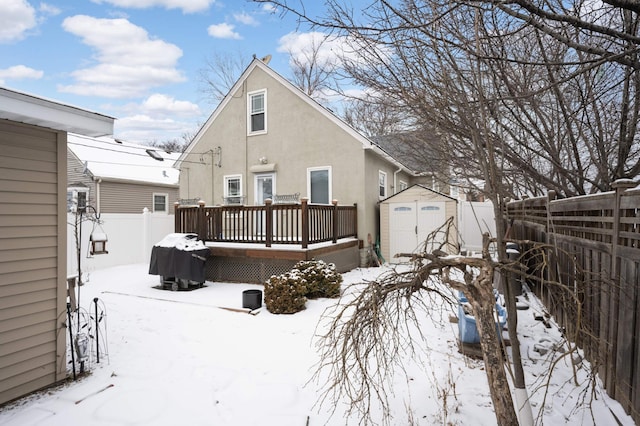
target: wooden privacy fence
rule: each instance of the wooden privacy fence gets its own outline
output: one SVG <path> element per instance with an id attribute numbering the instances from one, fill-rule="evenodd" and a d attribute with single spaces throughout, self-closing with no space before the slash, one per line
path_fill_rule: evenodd
<path id="1" fill-rule="evenodd" d="M 305 249 L 310 244 L 330 241 L 336 243 L 338 239 L 357 236 L 357 206 L 341 206 L 335 201 L 330 205 L 309 204 L 307 198 L 302 198 L 300 203 L 284 204 L 273 204 L 270 199 L 265 201 L 265 205 L 255 206 L 234 205 L 207 207 L 202 201 L 196 206 L 187 206 L 175 205 L 175 232 L 184 233 L 197 233 L 200 239 L 204 241 L 244 243 L 259 243 L 271 247 L 272 243 L 283 244 L 299 244 Z"/>
<path id="2" fill-rule="evenodd" d="M 548 248 L 535 254 L 522 247 L 523 259 L 529 270 L 540 275 L 540 280 L 530 282 L 546 307 L 564 329 L 569 339 L 574 339 L 598 373 L 609 395 L 619 401 L 637 423 L 640 419 L 640 189 L 630 189 L 638 184 L 626 179 L 614 183 L 614 191 L 566 199 L 556 199 L 552 191 L 548 196 L 511 202 L 507 206 L 507 218 L 513 221 L 511 238 L 549 244 Z"/>

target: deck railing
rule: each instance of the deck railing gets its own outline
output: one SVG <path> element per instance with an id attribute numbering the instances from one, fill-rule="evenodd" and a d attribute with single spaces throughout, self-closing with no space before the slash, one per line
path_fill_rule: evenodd
<path id="1" fill-rule="evenodd" d="M 185 206 L 175 203 L 175 233 L 196 233 L 202 241 L 266 244 L 267 248 L 274 244 L 298 244 L 305 248 L 310 244 L 330 241 L 336 243 L 338 239 L 357 236 L 357 205 L 340 207 L 335 199 L 331 205 L 309 204 L 307 198 L 302 198 L 300 204 L 275 204 L 268 198 L 264 205 L 256 206 L 232 205 L 207 207 L 202 201 L 196 206 Z"/>

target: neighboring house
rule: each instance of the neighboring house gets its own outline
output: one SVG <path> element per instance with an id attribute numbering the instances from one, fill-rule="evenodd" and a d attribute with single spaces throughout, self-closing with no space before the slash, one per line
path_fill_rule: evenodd
<path id="1" fill-rule="evenodd" d="M 178 199 L 178 180 L 179 171 L 172 167 L 180 153 L 167 153 L 158 148 L 125 142 L 107 137 L 93 138 L 76 134 L 68 134 L 68 152 L 67 197 L 70 208 L 73 197 L 77 197 L 80 203 L 87 202 L 101 213 L 141 213 L 145 207 L 155 213 L 172 213 L 174 204 Z"/>
<path id="2" fill-rule="evenodd" d="M 328 204 L 335 199 L 342 205 L 358 204 L 358 237 L 365 242 L 369 234 L 375 240 L 379 230 L 379 201 L 411 185 L 418 176 L 378 146 L 294 86 L 259 60 L 254 59 L 201 129 L 176 163 L 180 171 L 180 197 L 184 199 L 201 198 L 208 205 L 231 203 L 261 205 L 268 197 L 276 200 L 296 194 L 309 199 L 310 203 Z"/>
<path id="3" fill-rule="evenodd" d="M 0 404 L 63 380 L 67 375 L 66 341 L 68 334 L 65 324 L 67 293 L 67 249 L 66 179 L 67 173 L 67 131 L 96 137 L 113 133 L 113 118 L 0 87 Z"/>
<path id="4" fill-rule="evenodd" d="M 416 131 L 376 136 L 372 138 L 373 142 L 390 155 L 414 172 L 411 184 L 420 184 L 440 193 L 448 194 L 450 190 L 451 172 L 448 167 L 449 161 L 441 157 L 446 148 L 442 148 L 442 140 L 433 129 L 433 133 L 428 133 L 424 131 Z M 400 188 L 396 192 L 406 189 L 408 186 Z"/>

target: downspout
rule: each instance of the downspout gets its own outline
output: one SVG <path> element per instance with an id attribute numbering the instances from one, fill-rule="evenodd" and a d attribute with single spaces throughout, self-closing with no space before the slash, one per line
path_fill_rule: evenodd
<path id="1" fill-rule="evenodd" d="M 397 174 L 403 169 L 400 167 L 394 172 L 393 177 L 393 186 L 394 190 L 393 194 L 395 194 L 398 192 L 397 189 Z"/>
<path id="2" fill-rule="evenodd" d="M 211 155 L 211 204 L 213 207 L 216 203 L 215 194 L 215 184 L 213 178 L 213 169 L 215 168 L 214 159 L 214 154 L 213 149 L 210 149 L 209 152 Z"/>
<path id="3" fill-rule="evenodd" d="M 100 185 L 102 181 L 101 179 L 97 179 L 96 184 L 96 209 L 99 215 L 101 212 L 101 204 L 100 189 Z"/>

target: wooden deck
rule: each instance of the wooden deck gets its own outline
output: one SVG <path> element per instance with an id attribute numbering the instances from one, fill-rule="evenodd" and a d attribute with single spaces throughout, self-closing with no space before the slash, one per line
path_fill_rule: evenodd
<path id="1" fill-rule="evenodd" d="M 196 233 L 209 247 L 212 255 L 206 263 L 206 280 L 217 282 L 236 282 L 263 283 L 273 275 L 278 275 L 288 271 L 299 261 L 316 259 L 335 264 L 338 272 L 345 272 L 359 266 L 359 242 L 357 238 L 357 206 L 341 206 L 335 201 L 330 205 L 309 204 L 307 199 L 302 198 L 300 203 L 273 203 L 269 199 L 261 206 L 228 205 L 207 207 L 203 202 L 188 206 L 175 205 L 175 233 Z"/>
<path id="2" fill-rule="evenodd" d="M 303 249 L 313 244 L 327 242 L 336 243 L 339 239 L 357 237 L 357 206 L 339 206 L 336 200 L 331 205 L 317 204 L 309 204 L 306 198 L 302 198 L 301 203 L 273 204 L 270 199 L 265 201 L 265 205 L 251 206 L 240 205 L 206 206 L 201 202 L 196 206 L 187 206 L 175 205 L 175 233 L 196 233 L 204 242 L 221 242 L 254 244 L 259 243 L 267 247 L 277 244 L 299 245 Z"/>

